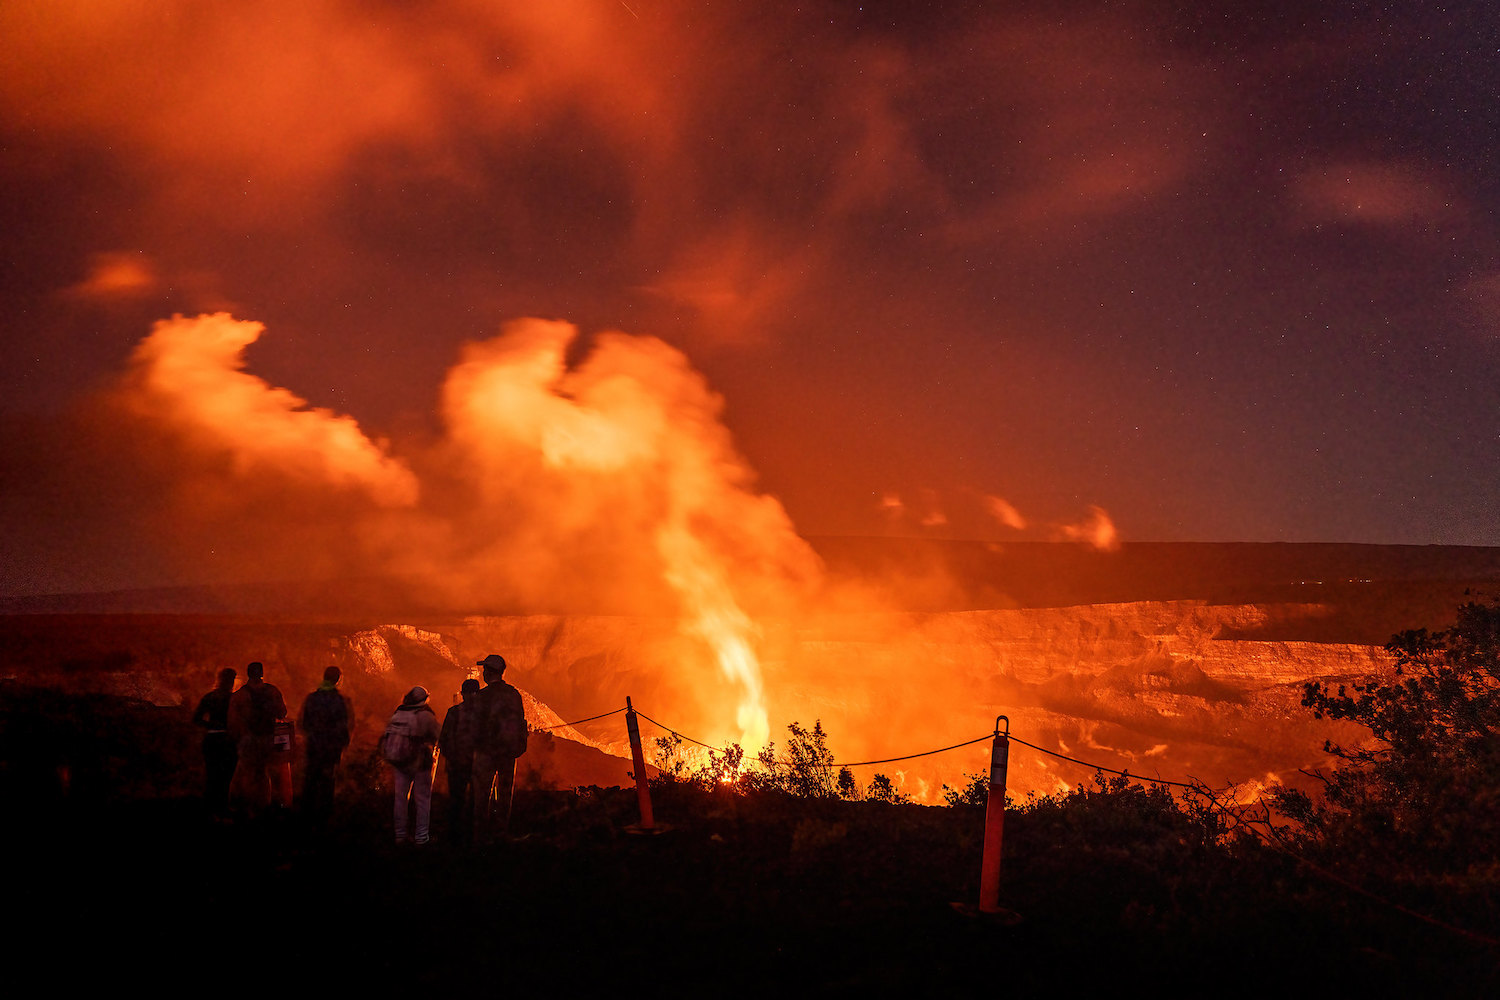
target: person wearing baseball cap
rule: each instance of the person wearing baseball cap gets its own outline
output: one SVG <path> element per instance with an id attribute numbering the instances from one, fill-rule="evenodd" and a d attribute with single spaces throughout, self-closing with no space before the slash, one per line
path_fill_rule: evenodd
<path id="1" fill-rule="evenodd" d="M 474 843 L 480 847 L 508 834 L 517 758 L 526 752 L 527 726 L 520 692 L 501 678 L 507 666 L 503 657 L 492 653 L 475 663 L 482 668 L 486 686 L 474 696 L 475 746 L 472 782 L 474 801 Z"/>

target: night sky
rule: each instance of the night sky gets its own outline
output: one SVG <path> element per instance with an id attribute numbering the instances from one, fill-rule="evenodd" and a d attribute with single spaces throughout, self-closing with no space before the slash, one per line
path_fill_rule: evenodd
<path id="1" fill-rule="evenodd" d="M 275 0 L 237 6 L 162 0 L 8 0 L 0 9 L 0 476 L 1 589 L 11 594 L 212 577 L 187 547 L 159 557 L 162 531 L 138 530 L 172 477 L 183 436 L 118 403 L 141 343 L 159 319 L 222 312 L 265 326 L 243 355 L 244 371 L 317 409 L 353 418 L 371 443 L 438 493 L 444 381 L 470 345 L 527 316 L 575 324 L 565 360 L 580 366 L 606 330 L 661 339 L 720 397 L 742 490 L 779 499 L 797 532 L 1009 539 L 1296 541 L 1500 545 L 1500 19 L 1491 4 L 1139 3 L 969 3 Z M 296 545 L 334 550 L 316 520 L 300 519 Z M 195 490 L 222 525 L 272 508 L 229 509 Z M 413 503 L 402 481 L 379 504 Z M 199 442 L 193 469 L 217 468 Z"/>

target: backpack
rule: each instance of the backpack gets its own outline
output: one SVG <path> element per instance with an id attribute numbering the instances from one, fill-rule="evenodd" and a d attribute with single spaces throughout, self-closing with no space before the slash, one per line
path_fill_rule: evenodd
<path id="1" fill-rule="evenodd" d="M 509 717 L 501 719 L 499 727 L 500 743 L 506 755 L 516 757 L 522 756 L 526 752 L 528 740 L 528 727 L 523 717 Z"/>
<path id="2" fill-rule="evenodd" d="M 392 718 L 381 738 L 380 747 L 383 760 L 396 767 L 407 767 L 416 762 L 417 746 L 410 733 L 410 725 L 405 720 Z"/>

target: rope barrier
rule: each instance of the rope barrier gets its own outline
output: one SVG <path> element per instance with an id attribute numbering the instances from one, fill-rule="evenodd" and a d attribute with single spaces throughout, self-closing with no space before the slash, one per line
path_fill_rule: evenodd
<path id="1" fill-rule="evenodd" d="M 687 736 L 653 719 L 637 709 L 635 713 L 637 716 L 657 726 L 667 732 L 673 735 L 711 751 L 722 752 L 723 748 L 712 746 Z"/>
<path id="2" fill-rule="evenodd" d="M 622 707 L 612 711 L 573 722 L 560 723 L 551 726 L 537 727 L 533 727 L 533 731 L 543 731 L 574 726 L 604 718 L 624 712 L 626 709 Z"/>
<path id="3" fill-rule="evenodd" d="M 856 767 L 889 763 L 913 759 L 945 752 L 993 739 L 993 734 L 986 734 L 978 738 L 948 747 L 905 756 L 880 760 L 846 763 L 836 763 L 828 766 L 835 767 Z"/>
<path id="4" fill-rule="evenodd" d="M 1193 789 L 1202 787 L 1198 784 L 1173 781 L 1166 779 L 1154 778 L 1105 767 L 1055 752 L 1025 741 L 1013 736 L 1008 736 L 1009 739 L 1045 754 L 1096 770 L 1120 775 L 1124 777 L 1178 787 Z"/>
<path id="5" fill-rule="evenodd" d="M 932 755 L 975 744 L 992 738 L 992 734 L 987 734 L 973 740 L 947 747 L 915 754 L 881 760 L 846 763 L 832 763 L 824 766 L 833 768 L 866 766 L 907 760 Z M 692 738 L 653 719 L 637 709 L 636 714 L 672 735 L 712 751 L 721 752 L 722 748 L 713 746 Z"/>
<path id="6" fill-rule="evenodd" d="M 1190 789 L 1202 787 L 1198 784 L 1151 777 L 1106 767 L 1043 748 L 1008 734 L 1008 739 L 1048 755 L 1096 770 L 1137 780 Z M 978 738 L 943 748 L 893 758 L 856 762 L 837 762 L 822 766 L 833 768 L 849 768 L 899 762 L 939 754 L 983 742 L 993 738 L 993 734 L 986 734 Z M 711 751 L 722 752 L 723 748 L 714 746 L 692 738 L 654 719 L 637 709 L 636 715 L 670 734 Z"/>

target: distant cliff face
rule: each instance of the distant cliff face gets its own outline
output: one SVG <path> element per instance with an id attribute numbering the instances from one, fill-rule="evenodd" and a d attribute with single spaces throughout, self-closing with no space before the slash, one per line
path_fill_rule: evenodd
<path id="1" fill-rule="evenodd" d="M 1358 739 L 1358 731 L 1333 733 L 1299 706 L 1305 681 L 1349 682 L 1390 669 L 1386 654 L 1377 646 L 1266 639 L 1325 613 L 1319 605 L 1214 605 L 1194 600 L 988 611 L 833 616 L 764 626 L 758 645 L 775 739 L 785 734 L 785 723 L 822 721 L 838 760 L 853 762 L 903 757 L 985 736 L 1004 715 L 1014 736 L 1048 750 L 1133 773 L 1254 786 L 1324 764 L 1324 738 Z M 0 656 L 0 675 L 60 689 L 109 693 L 191 708 L 220 668 L 259 659 L 293 705 L 315 687 L 325 665 L 339 664 L 365 727 L 378 725 L 408 687 L 421 683 L 442 711 L 481 656 L 498 651 L 513 665 L 506 678 L 525 692 L 533 726 L 549 726 L 621 708 L 628 694 L 646 715 L 693 738 L 716 744 L 734 737 L 733 692 L 710 666 L 700 645 L 669 620 L 596 616 L 516 616 L 352 626 L 164 616 L 17 616 L 4 621 L 11 639 Z M 987 768 L 988 746 L 980 744 L 943 754 L 859 769 L 861 782 L 883 771 L 908 793 L 933 801 L 943 785 Z M 1011 756 L 1011 793 L 1048 792 L 1089 779 L 1092 771 L 1015 743 Z M 558 733 L 619 755 L 627 753 L 623 720 L 617 715 Z M 662 732 L 646 723 L 647 741 Z"/>
<path id="2" fill-rule="evenodd" d="M 1358 739 L 1359 733 L 1318 725 L 1299 703 L 1305 681 L 1351 682 L 1389 669 L 1388 656 L 1377 646 L 1252 638 L 1325 613 L 1318 605 L 1218 605 L 1183 601 L 924 614 L 845 616 L 765 629 L 760 648 L 776 738 L 786 722 L 822 720 L 839 760 L 862 761 L 905 756 L 983 736 L 1003 714 L 1018 739 L 1103 766 L 1181 780 L 1196 777 L 1213 784 L 1265 782 L 1324 764 L 1324 738 Z M 458 645 L 502 651 L 516 666 L 513 678 L 567 718 L 609 711 L 631 694 L 640 710 L 696 739 L 716 744 L 733 733 L 732 719 L 713 715 L 715 676 L 682 674 L 677 665 L 695 658 L 670 622 L 634 619 L 538 617 L 469 619 L 452 630 Z M 930 799 L 947 783 L 988 766 L 984 745 L 918 760 L 860 769 L 864 782 L 878 769 L 894 777 L 911 793 Z M 1054 790 L 1090 777 L 1090 770 L 1014 745 L 1010 787 L 1014 793 Z M 602 743 L 623 747 L 621 723 L 617 717 L 582 729 Z"/>

